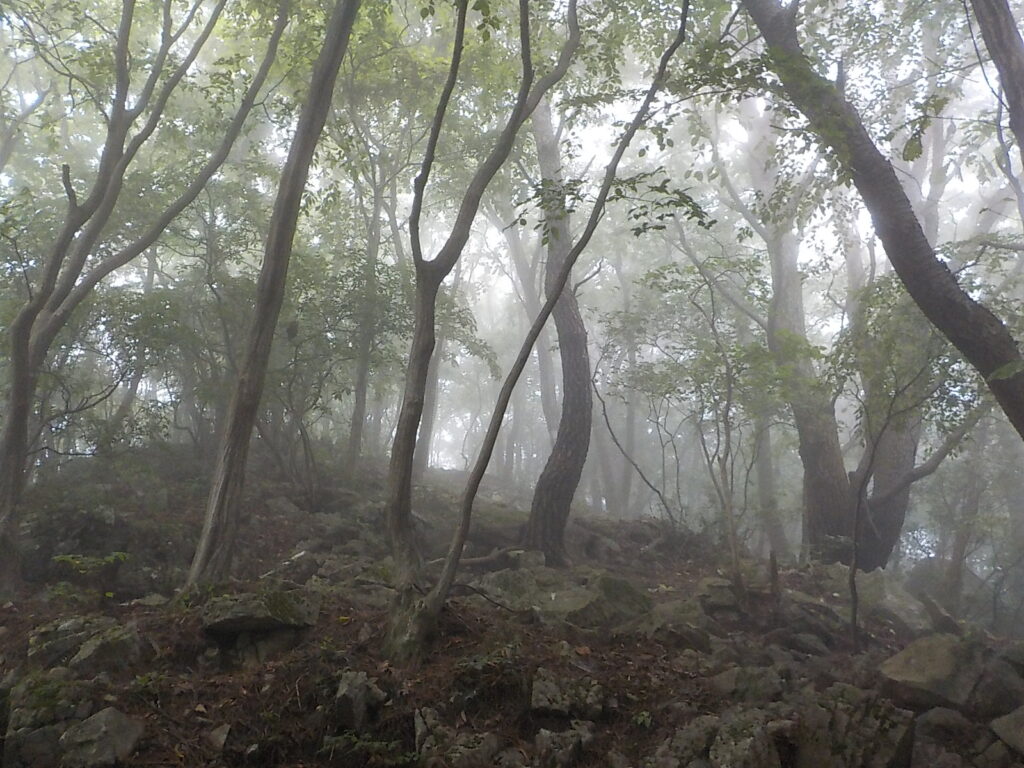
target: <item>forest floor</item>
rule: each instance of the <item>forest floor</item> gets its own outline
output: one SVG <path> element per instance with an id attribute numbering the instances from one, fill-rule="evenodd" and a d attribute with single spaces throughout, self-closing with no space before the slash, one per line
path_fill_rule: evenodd
<path id="1" fill-rule="evenodd" d="M 800 737 L 775 733 L 765 755 L 756 741 L 719 747 L 725 728 L 694 736 L 693 729 L 785 705 L 805 713 L 808 695 L 836 722 L 835 684 L 864 693 L 853 750 L 889 758 L 839 757 L 827 765 L 930 765 L 936 749 L 968 765 L 998 768 L 1022 765 L 1022 758 L 979 724 L 993 713 L 971 714 L 940 747 L 914 755 L 912 718 L 949 701 L 928 699 L 891 732 L 878 711 L 890 712 L 879 665 L 931 629 L 890 602 L 887 610 L 865 610 L 855 650 L 842 568 L 772 568 L 766 563 L 744 560 L 741 590 L 714 541 L 655 521 L 579 520 L 569 528 L 573 567 L 555 572 L 514 551 L 464 571 L 433 644 L 416 667 L 393 666 L 383 651 L 389 601 L 389 561 L 379 528 L 381 478 L 367 473 L 357 486 L 334 489 L 318 512 L 303 511 L 301 498 L 285 485 L 255 483 L 238 564 L 242 577 L 207 594 L 176 600 L 170 588 L 186 566 L 180 532 L 198 524 L 200 488 L 183 472 L 157 513 L 138 518 L 135 534 L 127 518 L 146 514 L 146 498 L 110 481 L 99 507 L 112 529 L 120 530 L 129 559 L 84 551 L 100 523 L 81 525 L 80 549 L 51 554 L 39 529 L 28 534 L 54 565 L 36 564 L 39 577 L 22 599 L 0 606 L 0 733 L 6 732 L 6 766 L 34 765 L 27 744 L 48 728 L 60 730 L 109 705 L 143 725 L 127 766 L 488 766 L 767 766 L 812 765 L 794 757 Z M 319 606 L 309 626 L 263 645 L 259 635 L 212 635 L 208 608 L 223 595 L 266 594 L 299 589 Z M 525 516 L 513 494 L 490 488 L 481 501 L 470 557 L 511 546 Z M 458 476 L 438 474 L 418 490 L 420 532 L 430 552 L 441 552 L 454 514 Z M 82 509 L 53 490 L 35 500 L 35 511 L 82 521 Z M 121 635 L 83 662 L 83 645 L 114 626 L 131 630 L 129 642 Z M 756 728 L 766 733 L 783 721 L 798 729 L 801 716 L 774 714 Z M 44 703 L 31 689 L 61 683 Z M 75 525 L 54 520 L 67 546 Z M 995 638 L 984 638 L 988 648 L 1018 648 Z"/>

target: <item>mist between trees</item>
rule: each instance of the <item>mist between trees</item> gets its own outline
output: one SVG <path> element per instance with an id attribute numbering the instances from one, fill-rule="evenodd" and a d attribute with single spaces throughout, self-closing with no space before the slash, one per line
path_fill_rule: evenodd
<path id="1" fill-rule="evenodd" d="M 735 564 L 746 554 L 847 563 L 854 572 L 932 562 L 957 603 L 967 582 L 980 582 L 1012 616 L 1024 606 L 1024 364 L 1017 342 L 1022 336 L 1024 61 L 1016 2 L 814 3 L 498 0 L 91 2 L 7 1 L 0 11 L 0 314 L 4 329 L 0 455 L 0 593 L 21 587 L 18 526 L 32 493 L 63 474 L 162 446 L 187 446 L 211 491 L 187 588 L 228 578 L 242 516 L 245 468 L 253 459 L 288 482 L 314 512 L 338 487 L 374 474 L 383 478 L 396 593 L 391 642 L 398 656 L 420 653 L 453 580 L 480 484 L 485 482 L 529 510 L 520 543 L 563 567 L 569 515 L 655 519 L 712 534 Z M 442 471 L 466 479 L 461 522 L 440 578 L 425 569 L 415 527 L 418 483 Z"/>

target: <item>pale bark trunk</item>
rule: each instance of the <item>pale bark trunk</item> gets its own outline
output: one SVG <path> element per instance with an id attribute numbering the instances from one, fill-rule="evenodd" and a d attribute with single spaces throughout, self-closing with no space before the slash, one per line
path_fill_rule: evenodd
<path id="1" fill-rule="evenodd" d="M 524 542 L 528 547 L 543 550 L 548 566 L 564 566 L 567 561 L 564 539 L 564 532 L 589 449 L 593 405 L 590 380 L 590 368 L 586 329 L 576 299 L 571 290 L 564 290 L 553 310 L 562 367 L 562 412 L 552 451 L 536 485 Z M 572 247 L 570 218 L 566 208 L 564 194 L 559 196 L 544 213 L 548 245 L 545 290 L 550 299 L 560 272 Z M 542 180 L 553 189 L 559 189 L 563 182 L 558 142 L 552 125 L 549 105 L 544 100 L 533 114 L 534 134 Z"/>
<path id="2" fill-rule="evenodd" d="M 228 576 L 233 555 L 239 520 L 239 509 L 250 440 L 257 415 L 276 326 L 285 293 L 289 263 L 310 165 L 330 109 L 337 75 L 359 7 L 359 0 L 339 0 L 329 21 L 323 46 L 314 67 L 307 99 L 303 106 L 282 175 L 269 229 L 257 290 L 253 323 L 218 453 L 204 526 L 188 577 L 187 586 L 216 582 Z"/>

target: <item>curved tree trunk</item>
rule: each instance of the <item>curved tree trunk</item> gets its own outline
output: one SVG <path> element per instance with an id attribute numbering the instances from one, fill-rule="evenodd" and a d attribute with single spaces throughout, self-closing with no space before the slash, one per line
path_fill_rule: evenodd
<path id="1" fill-rule="evenodd" d="M 1007 0 L 971 0 L 986 46 L 999 72 L 1001 85 L 1008 104 L 1011 130 L 1017 140 L 1018 150 L 1024 159 L 1024 44 L 1015 18 Z"/>
<path id="2" fill-rule="evenodd" d="M 329 21 L 323 46 L 314 67 L 308 96 L 303 106 L 282 175 L 271 220 L 258 285 L 252 325 L 245 354 L 218 452 L 204 526 L 188 576 L 187 586 L 218 581 L 226 577 L 231 565 L 237 532 L 240 502 L 250 441 L 261 398 L 275 330 L 285 293 L 288 269 L 310 165 L 330 109 L 336 80 L 361 0 L 339 0 Z"/>
<path id="3" fill-rule="evenodd" d="M 847 168 L 873 219 L 875 230 L 898 276 L 929 321 L 944 334 L 983 377 L 1015 429 L 1024 438 L 1024 361 L 1015 338 L 998 317 L 964 291 L 953 274 L 937 257 L 890 162 L 878 150 L 854 107 L 842 97 L 836 86 L 814 70 L 799 44 L 795 18 L 797 3 L 784 8 L 777 0 L 743 0 L 743 4 L 763 35 L 775 71 L 792 103 L 806 116 L 819 139 L 834 150 L 841 163 Z"/>
<path id="4" fill-rule="evenodd" d="M 544 551 L 548 566 L 566 565 L 564 532 L 589 449 L 593 403 L 591 389 L 589 356 L 586 330 L 576 299 L 571 290 L 564 290 L 553 311 L 562 366 L 562 412 L 552 451 L 536 485 L 524 541 L 526 546 Z M 549 200 L 545 216 L 548 251 L 544 288 L 549 297 L 572 245 L 569 219 L 563 194 L 559 193 Z M 550 108 L 546 101 L 539 105 L 533 117 L 534 134 L 543 184 L 558 191 L 563 183 L 557 138 L 551 123 Z"/>

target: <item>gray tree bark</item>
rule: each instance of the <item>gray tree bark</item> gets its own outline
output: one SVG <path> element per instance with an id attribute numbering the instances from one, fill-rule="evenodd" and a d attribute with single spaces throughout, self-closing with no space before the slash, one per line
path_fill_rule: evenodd
<path id="1" fill-rule="evenodd" d="M 310 165 L 332 103 L 335 83 L 361 0 L 339 0 L 332 13 L 320 53 L 314 65 L 309 92 L 303 106 L 282 175 L 270 223 L 257 290 L 253 322 L 217 457 L 204 525 L 187 580 L 187 587 L 223 580 L 229 573 L 237 534 L 240 501 L 250 440 L 256 420 L 276 325 L 284 298 L 291 253 Z"/>

